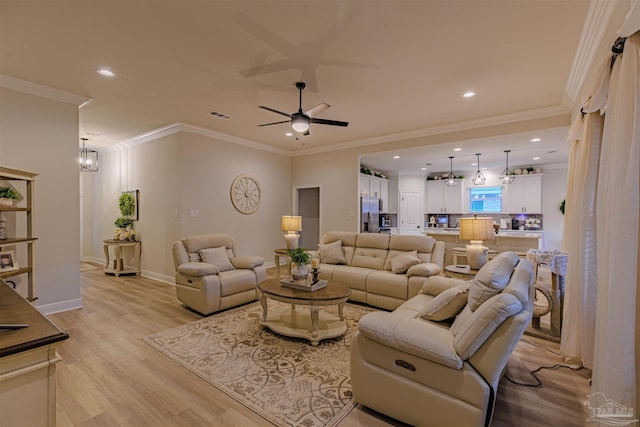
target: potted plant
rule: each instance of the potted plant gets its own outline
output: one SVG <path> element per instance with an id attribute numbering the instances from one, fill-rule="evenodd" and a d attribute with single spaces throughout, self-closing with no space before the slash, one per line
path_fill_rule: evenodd
<path id="1" fill-rule="evenodd" d="M 311 261 L 312 257 L 310 253 L 309 254 L 305 248 L 298 248 L 294 249 L 287 251 L 293 265 L 291 269 L 291 275 L 294 280 L 304 280 L 308 277 L 309 271 L 307 266 Z"/>
<path id="2" fill-rule="evenodd" d="M 10 206 L 13 204 L 13 200 L 17 199 L 18 197 L 18 193 L 11 187 L 4 187 L 0 186 L 0 204 Z"/>

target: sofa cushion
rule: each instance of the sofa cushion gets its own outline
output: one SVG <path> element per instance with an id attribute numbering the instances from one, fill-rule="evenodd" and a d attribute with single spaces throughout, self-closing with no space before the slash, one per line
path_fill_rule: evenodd
<path id="1" fill-rule="evenodd" d="M 188 262 L 180 265 L 177 269 L 178 272 L 187 276 L 200 277 L 208 275 L 215 275 L 219 274 L 219 269 L 215 266 L 211 264 L 200 262 Z"/>
<path id="2" fill-rule="evenodd" d="M 466 319 L 454 339 L 454 346 L 459 356 L 464 360 L 470 358 L 480 347 L 506 319 L 518 313 L 522 310 L 522 305 L 518 299 L 513 295 L 503 293 L 494 296 L 483 304 Z"/>
<path id="3" fill-rule="evenodd" d="M 509 282 L 515 265 L 519 262 L 519 258 L 515 252 L 503 252 L 485 264 L 471 281 L 471 285 L 469 291 L 468 303 L 471 311 L 475 311 L 486 301 L 493 296 L 501 292 Z"/>
<path id="4" fill-rule="evenodd" d="M 369 248 L 364 248 L 356 247 L 351 264 L 352 266 L 372 269 L 377 270 L 383 270 L 385 261 L 387 256 L 387 250 L 383 249 Z"/>
<path id="5" fill-rule="evenodd" d="M 460 313 L 467 303 L 467 298 L 469 285 L 465 283 L 446 290 L 442 292 L 430 301 L 425 308 L 425 311 L 422 316 L 426 320 L 440 321 L 452 318 L 453 317 Z"/>
<path id="6" fill-rule="evenodd" d="M 201 259 L 199 253 L 195 252 L 194 253 L 190 253 L 188 254 L 190 263 L 191 262 L 201 262 Z"/>
<path id="7" fill-rule="evenodd" d="M 202 249 L 198 251 L 199 254 L 203 262 L 211 264 L 217 267 L 220 272 L 226 271 L 235 269 L 228 257 L 226 249 L 223 245 L 219 247 Z"/>
<path id="8" fill-rule="evenodd" d="M 264 264 L 263 258 L 255 256 L 237 256 L 230 260 L 233 265 L 236 269 L 253 269 Z"/>
<path id="9" fill-rule="evenodd" d="M 202 249 L 224 246 L 226 248 L 228 248 L 230 253 L 233 246 L 233 238 L 227 234 L 202 234 L 190 236 L 183 240 L 184 246 L 188 253 L 192 253 L 197 252 Z M 229 254 L 230 258 L 234 254 Z"/>
<path id="10" fill-rule="evenodd" d="M 346 264 L 346 259 L 343 252 L 342 247 L 342 240 L 338 240 L 331 243 L 318 245 L 319 250 L 320 262 L 326 264 Z"/>
<path id="11" fill-rule="evenodd" d="M 395 256 L 391 260 L 391 269 L 392 273 L 397 274 L 405 273 L 410 267 L 421 262 L 417 257 L 417 251 L 413 251 L 404 254 Z"/>
<path id="12" fill-rule="evenodd" d="M 429 262 L 421 262 L 412 266 L 408 269 L 406 273 L 408 277 L 415 276 L 431 277 L 439 274 L 442 272 L 442 268 L 437 264 Z M 420 258 L 420 254 L 418 254 L 418 258 Z"/>

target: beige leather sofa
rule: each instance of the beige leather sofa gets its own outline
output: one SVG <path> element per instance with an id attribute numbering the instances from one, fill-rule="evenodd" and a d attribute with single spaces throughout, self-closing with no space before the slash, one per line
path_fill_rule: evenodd
<path id="1" fill-rule="evenodd" d="M 257 299 L 257 285 L 266 279 L 266 271 L 261 257 L 249 256 L 237 256 L 233 237 L 227 234 L 204 234 L 190 236 L 182 240 L 177 241 L 172 244 L 172 250 L 175 268 L 176 293 L 179 300 L 192 309 L 204 315 L 240 305 Z"/>
<path id="2" fill-rule="evenodd" d="M 352 292 L 350 300 L 389 310 L 393 310 L 410 298 L 419 293 L 428 277 L 440 274 L 443 268 L 444 254 L 444 243 L 438 242 L 433 237 L 332 231 L 323 236 L 319 249 L 314 255 L 320 259 L 320 278 L 339 282 L 351 288 Z"/>
<path id="3" fill-rule="evenodd" d="M 474 427 L 488 426 L 491 422 L 499 380 L 509 358 L 532 317 L 534 293 L 532 263 L 525 259 L 520 260 L 515 252 L 503 252 L 483 266 L 474 279 L 466 282 L 441 276 L 429 278 L 421 293 L 408 301 L 393 312 L 375 312 L 365 315 L 360 321 L 351 349 L 351 380 L 355 400 L 365 406 L 414 426 L 441 427 L 457 426 Z"/>

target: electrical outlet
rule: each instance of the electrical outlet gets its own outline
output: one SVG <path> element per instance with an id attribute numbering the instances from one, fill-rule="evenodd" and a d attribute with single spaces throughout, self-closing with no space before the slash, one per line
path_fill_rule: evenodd
<path id="1" fill-rule="evenodd" d="M 190 210 L 189 215 L 191 218 L 195 218 L 199 217 L 199 211 L 195 209 L 194 210 Z"/>

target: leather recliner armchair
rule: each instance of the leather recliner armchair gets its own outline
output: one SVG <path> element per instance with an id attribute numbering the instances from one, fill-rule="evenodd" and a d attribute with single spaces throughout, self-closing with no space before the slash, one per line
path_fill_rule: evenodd
<path id="1" fill-rule="evenodd" d="M 176 271 L 175 276 L 177 298 L 187 306 L 203 315 L 207 315 L 218 311 L 248 303 L 257 299 L 257 285 L 266 279 L 266 269 L 263 265 L 263 258 L 254 256 L 237 256 L 233 237 L 227 234 L 202 234 L 187 237 L 172 244 L 172 252 Z"/>
<path id="2" fill-rule="evenodd" d="M 532 318 L 534 293 L 532 263 L 525 259 L 520 260 L 515 252 L 503 252 L 483 266 L 472 280 L 466 282 L 437 275 L 428 279 L 420 293 L 403 304 L 392 312 L 375 312 L 365 315 L 360 321 L 351 349 L 351 378 L 354 397 L 356 401 L 374 410 L 415 426 L 444 427 L 454 426 L 477 427 L 488 426 L 491 422 L 499 380 L 514 348 Z"/>

